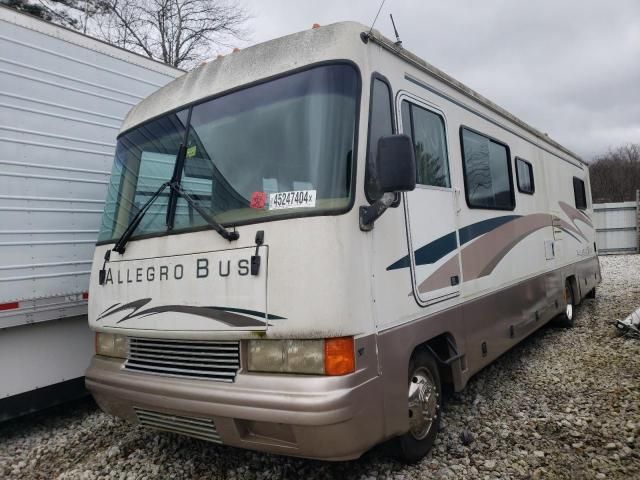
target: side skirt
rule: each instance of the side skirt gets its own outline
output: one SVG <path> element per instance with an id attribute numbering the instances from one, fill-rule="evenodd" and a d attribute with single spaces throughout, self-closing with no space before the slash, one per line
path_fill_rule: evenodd
<path id="1" fill-rule="evenodd" d="M 465 301 L 455 306 L 383 331 L 378 334 L 379 355 L 384 387 L 385 431 L 387 438 L 404 433 L 408 428 L 408 418 L 406 413 L 408 368 L 410 356 L 416 347 L 445 334 L 454 341 L 455 348 L 450 366 L 454 388 L 459 391 L 465 386 L 470 377 L 544 325 L 563 309 L 564 280 L 571 275 L 583 286 L 583 291 L 577 293 L 581 298 L 600 281 L 597 257 L 592 257 L 539 275 L 480 297 Z"/>

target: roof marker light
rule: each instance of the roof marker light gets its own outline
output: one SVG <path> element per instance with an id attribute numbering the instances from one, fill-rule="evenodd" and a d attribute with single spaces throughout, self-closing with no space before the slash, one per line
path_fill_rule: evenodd
<path id="1" fill-rule="evenodd" d="M 320 28 L 320 24 L 316 23 L 315 22 L 312 26 L 312 29 L 318 29 Z"/>

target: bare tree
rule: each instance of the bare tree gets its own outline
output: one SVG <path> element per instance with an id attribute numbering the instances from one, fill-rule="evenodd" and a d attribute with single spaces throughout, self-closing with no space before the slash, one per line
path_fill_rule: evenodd
<path id="1" fill-rule="evenodd" d="M 244 38 L 247 32 L 244 27 L 248 14 L 237 0 L 103 0 L 107 7 L 106 12 L 97 22 L 99 35 L 106 41 L 129 50 L 134 51 L 176 67 L 190 69 L 213 55 L 212 49 L 221 46 L 230 46 L 230 42 Z"/>
<path id="2" fill-rule="evenodd" d="M 629 144 L 610 151 L 603 155 L 595 158 L 591 163 L 589 167 L 593 202 L 612 202 L 633 201 L 636 197 L 636 189 L 640 189 L 640 144 Z"/>
<path id="3" fill-rule="evenodd" d="M 60 25 L 87 33 L 87 28 L 90 21 L 94 16 L 104 12 L 104 0 L 0 0 L 0 4 L 10 7 Z"/>

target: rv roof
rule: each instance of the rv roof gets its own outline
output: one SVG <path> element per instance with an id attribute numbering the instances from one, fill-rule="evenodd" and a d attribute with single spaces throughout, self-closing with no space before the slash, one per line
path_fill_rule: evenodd
<path id="1" fill-rule="evenodd" d="M 356 22 L 342 22 L 300 32 L 258 44 L 206 63 L 170 83 L 142 101 L 130 111 L 122 126 L 121 131 L 127 130 L 143 122 L 167 112 L 225 91 L 315 62 L 333 59 L 361 57 L 363 51 L 360 33 L 369 31 L 369 27 Z M 389 39 L 376 30 L 372 30 L 368 39 L 400 58 L 436 78 L 447 85 L 564 153 L 585 164 L 578 156 L 543 133 L 529 125 L 478 93 L 404 48 L 399 48 Z"/>
<path id="2" fill-rule="evenodd" d="M 580 157 L 545 134 L 521 120 L 474 90 L 465 85 L 431 64 L 406 49 L 397 47 L 393 41 L 382 35 L 377 30 L 373 30 L 368 38 L 384 48 L 400 57 L 422 70 L 439 79 L 454 89 L 475 100 L 487 108 L 500 115 L 547 143 L 584 164 L 587 164 Z"/>

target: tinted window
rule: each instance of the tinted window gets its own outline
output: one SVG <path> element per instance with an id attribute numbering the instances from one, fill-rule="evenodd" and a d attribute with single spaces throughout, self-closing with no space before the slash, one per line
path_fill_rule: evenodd
<path id="1" fill-rule="evenodd" d="M 416 178 L 418 184 L 450 188 L 450 180 L 444 122 L 441 116 L 403 100 L 402 105 L 403 128 L 405 133 L 410 134 L 414 143 L 416 163 Z"/>
<path id="2" fill-rule="evenodd" d="M 513 210 L 515 204 L 510 167 L 509 154 L 507 146 L 480 134 L 463 128 L 461 133 L 462 139 L 463 161 L 467 202 L 470 207 L 477 208 Z"/>
<path id="3" fill-rule="evenodd" d="M 187 126 L 188 110 L 168 114 L 133 129 L 119 137 L 99 241 L 118 238 L 136 213 L 159 187 L 172 178 L 180 145 L 186 142 L 186 151 L 180 178 L 182 188 L 210 215 L 224 225 L 259 222 L 273 217 L 344 211 L 350 204 L 359 89 L 358 73 L 352 66 L 339 64 L 320 66 L 278 78 L 194 105 Z M 166 234 L 169 193 L 166 189 L 162 196 L 155 201 L 136 230 L 136 234 Z M 178 197 L 174 220 L 175 232 L 206 226 L 207 222 L 182 197 Z M 287 198 L 305 198 L 305 203 L 282 208 L 271 202 L 271 195 L 287 193 Z"/>
<path id="4" fill-rule="evenodd" d="M 369 201 L 374 201 L 380 198 L 382 194 L 379 190 L 374 167 L 377 153 L 378 141 L 380 137 L 393 134 L 393 120 L 391 108 L 391 93 L 388 85 L 383 81 L 378 78 L 374 78 L 372 84 L 370 109 L 369 130 L 367 161 L 366 190 L 366 194 Z"/>
<path id="5" fill-rule="evenodd" d="M 115 157 L 107 193 L 100 232 L 99 241 L 117 238 L 122 234 L 133 217 L 163 183 L 171 179 L 177 154 L 181 145 L 184 141 L 187 119 L 187 109 L 179 112 L 170 114 L 149 122 L 121 136 L 118 140 L 115 153 Z M 167 188 L 163 193 L 151 206 L 136 229 L 136 234 L 152 233 L 166 228 L 166 215 L 169 193 Z"/>
<path id="6" fill-rule="evenodd" d="M 576 208 L 583 210 L 587 209 L 587 204 L 585 186 L 584 181 L 575 177 L 573 179 L 574 195 Z"/>
<path id="7" fill-rule="evenodd" d="M 527 161 L 520 158 L 516 158 L 516 169 L 518 189 L 521 193 L 533 194 L 534 190 L 534 186 L 533 171 L 532 165 Z"/>

